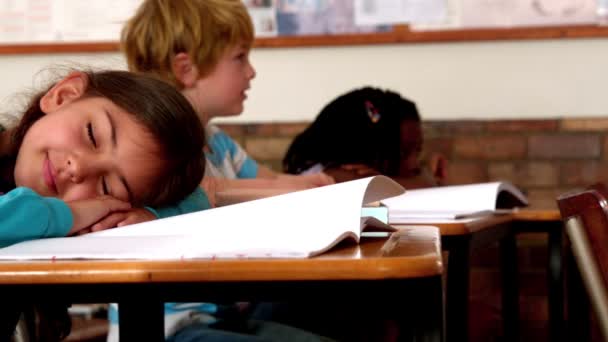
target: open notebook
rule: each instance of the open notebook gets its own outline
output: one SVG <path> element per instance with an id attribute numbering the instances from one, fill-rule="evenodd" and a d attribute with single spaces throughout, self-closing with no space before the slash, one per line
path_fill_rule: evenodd
<path id="1" fill-rule="evenodd" d="M 349 238 L 358 242 L 363 229 L 390 231 L 395 229 L 373 218 L 361 218 L 361 211 L 363 204 L 402 194 L 405 190 L 398 184 L 385 176 L 376 176 L 358 180 L 270 197 L 199 212 L 177 216 L 75 237 L 44 239 L 24 242 L 0 249 L 0 259 L 20 260 L 33 259 L 158 259 L 236 258 L 306 258 L 326 251 L 342 240 Z"/>
<path id="2" fill-rule="evenodd" d="M 527 197 L 510 182 L 490 182 L 464 185 L 446 186 L 423 189 L 409 190 L 405 193 L 398 196 L 381 200 L 382 204 L 388 207 L 388 224 L 394 224 L 419 223 L 464 219 L 492 214 L 511 212 L 513 208 L 528 205 Z"/>

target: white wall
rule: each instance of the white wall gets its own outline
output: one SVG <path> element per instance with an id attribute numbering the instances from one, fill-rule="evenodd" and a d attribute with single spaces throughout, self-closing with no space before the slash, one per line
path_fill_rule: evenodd
<path id="1" fill-rule="evenodd" d="M 337 95 L 357 86 L 372 85 L 390 88 L 417 102 L 424 119 L 525 118 L 576 117 L 608 116 L 608 39 L 561 40 L 389 45 L 276 49 L 254 49 L 252 59 L 259 75 L 253 82 L 243 115 L 229 120 L 240 122 L 290 121 L 311 120 L 324 104 Z M 33 77 L 39 70 L 55 63 L 73 62 L 124 68 L 124 62 L 118 53 L 71 55 L 0 55 L 1 74 L 4 79 L 0 83 L 0 99 L 10 99 L 12 94 L 26 87 L 31 87 Z"/>

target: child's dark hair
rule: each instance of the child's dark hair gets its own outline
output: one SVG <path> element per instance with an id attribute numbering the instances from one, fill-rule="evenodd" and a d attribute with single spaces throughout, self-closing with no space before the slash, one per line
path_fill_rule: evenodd
<path id="1" fill-rule="evenodd" d="M 203 127 L 194 110 L 185 97 L 169 84 L 142 74 L 137 74 L 124 71 L 103 71 L 101 72 L 87 72 L 88 80 L 83 97 L 101 97 L 106 98 L 132 115 L 134 119 L 149 131 L 162 149 L 161 156 L 166 164 L 164 173 L 160 176 L 158 181 L 147 193 L 133 199 L 133 205 L 163 206 L 173 204 L 181 200 L 193 192 L 200 182 L 204 174 L 203 149 L 205 143 Z M 16 156 L 25 134 L 34 123 L 44 115 L 40 107 L 40 100 L 48 89 L 33 98 L 19 123 L 12 132 L 13 149 L 12 154 Z"/>
<path id="2" fill-rule="evenodd" d="M 415 104 L 394 92 L 370 87 L 365 87 L 348 92 L 340 96 L 325 106 L 310 126 L 295 138 L 288 150 L 283 161 L 283 168 L 285 172 L 295 174 L 301 173 L 316 164 L 321 164 L 326 167 L 334 165 L 351 164 L 366 164 L 384 174 L 391 176 L 398 175 L 401 156 L 401 122 L 406 120 L 421 121 Z"/>

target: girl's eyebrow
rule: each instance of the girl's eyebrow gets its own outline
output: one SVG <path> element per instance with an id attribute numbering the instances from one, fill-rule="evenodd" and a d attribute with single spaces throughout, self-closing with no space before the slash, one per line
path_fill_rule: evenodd
<path id="1" fill-rule="evenodd" d="M 110 125 L 112 148 L 114 151 L 117 147 L 117 141 L 116 126 L 112 116 L 106 107 L 105 109 L 104 107 L 104 113 Z M 119 175 L 120 180 L 123 184 L 127 192 L 129 202 L 133 202 L 133 195 L 129 185 L 126 179 L 123 175 Z"/>

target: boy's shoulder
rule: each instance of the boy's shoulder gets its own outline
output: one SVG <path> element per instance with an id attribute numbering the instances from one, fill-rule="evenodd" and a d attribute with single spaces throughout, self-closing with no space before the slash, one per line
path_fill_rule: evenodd
<path id="1" fill-rule="evenodd" d="M 205 133 L 207 136 L 211 136 L 220 133 L 224 133 L 223 130 L 216 125 L 209 123 L 204 127 Z"/>
<path id="2" fill-rule="evenodd" d="M 211 124 L 207 124 L 205 127 L 205 134 L 209 142 L 217 140 L 224 141 L 234 141 L 234 139 L 229 136 L 226 132 L 219 127 L 215 125 Z"/>

